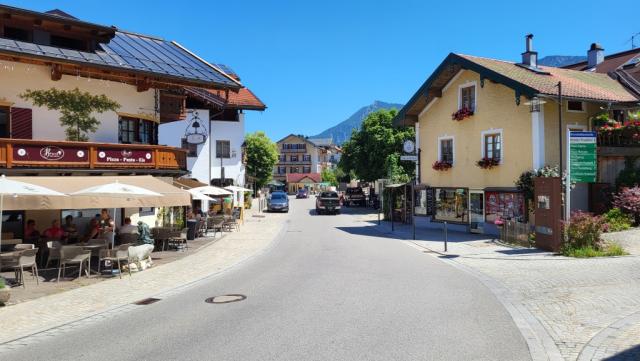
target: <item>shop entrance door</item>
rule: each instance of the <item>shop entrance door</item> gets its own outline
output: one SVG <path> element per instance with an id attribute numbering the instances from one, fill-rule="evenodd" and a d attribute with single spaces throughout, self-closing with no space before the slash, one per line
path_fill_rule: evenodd
<path id="1" fill-rule="evenodd" d="M 483 233 L 483 228 L 485 220 L 484 193 L 484 191 L 477 191 L 471 190 L 469 194 L 470 230 L 471 233 Z"/>

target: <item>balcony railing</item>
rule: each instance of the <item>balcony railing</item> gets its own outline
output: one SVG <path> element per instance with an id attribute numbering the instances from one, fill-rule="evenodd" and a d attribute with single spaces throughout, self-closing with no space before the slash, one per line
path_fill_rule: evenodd
<path id="1" fill-rule="evenodd" d="M 619 131 L 621 132 L 599 132 L 597 135 L 597 142 L 598 146 L 605 147 L 640 147 L 640 136 L 634 135 L 639 133 L 630 133 Z"/>
<path id="2" fill-rule="evenodd" d="M 0 139 L 0 168 L 63 168 L 86 169 L 142 169 L 175 170 L 187 171 L 186 150 L 167 146 L 149 145 L 58 141 L 11 139 Z"/>
<path id="3" fill-rule="evenodd" d="M 280 152 L 283 153 L 306 153 L 307 151 L 307 149 L 306 148 L 294 149 L 284 149 L 280 148 Z"/>

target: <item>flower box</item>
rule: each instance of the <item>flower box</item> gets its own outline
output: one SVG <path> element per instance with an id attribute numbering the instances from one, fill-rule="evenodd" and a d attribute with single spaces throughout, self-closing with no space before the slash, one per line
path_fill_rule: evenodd
<path id="1" fill-rule="evenodd" d="M 453 165 L 449 162 L 441 161 L 437 161 L 433 163 L 432 168 L 437 171 L 445 171 L 451 168 L 452 166 Z"/>
<path id="2" fill-rule="evenodd" d="M 474 110 L 470 108 L 466 107 L 462 107 L 462 108 L 452 114 L 452 120 L 460 121 L 465 119 L 466 118 L 471 116 L 474 114 Z"/>
<path id="3" fill-rule="evenodd" d="M 480 160 L 476 163 L 478 167 L 485 169 L 490 169 L 499 165 L 500 163 L 500 159 L 490 158 L 485 157 Z"/>

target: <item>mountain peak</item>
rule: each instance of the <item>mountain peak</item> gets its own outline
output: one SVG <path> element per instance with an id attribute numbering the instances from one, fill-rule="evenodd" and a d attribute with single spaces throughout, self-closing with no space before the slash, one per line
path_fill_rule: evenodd
<path id="1" fill-rule="evenodd" d="M 332 138 L 335 144 L 341 145 L 350 138 L 353 129 L 359 129 L 362 122 L 369 114 L 380 109 L 395 109 L 400 110 L 403 106 L 402 104 L 390 103 L 378 100 L 374 100 L 371 104 L 362 107 L 354 113 L 347 119 L 332 127 L 310 138 Z"/>

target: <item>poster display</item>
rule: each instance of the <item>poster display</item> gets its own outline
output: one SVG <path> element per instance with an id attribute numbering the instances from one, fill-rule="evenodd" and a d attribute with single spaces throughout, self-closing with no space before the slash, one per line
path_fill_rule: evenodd
<path id="1" fill-rule="evenodd" d="M 524 195 L 522 193 L 498 192 L 485 191 L 485 203 L 486 207 L 485 216 L 486 222 L 491 223 L 495 221 L 499 217 L 502 219 L 512 219 L 521 221 L 524 219 L 525 209 Z"/>

